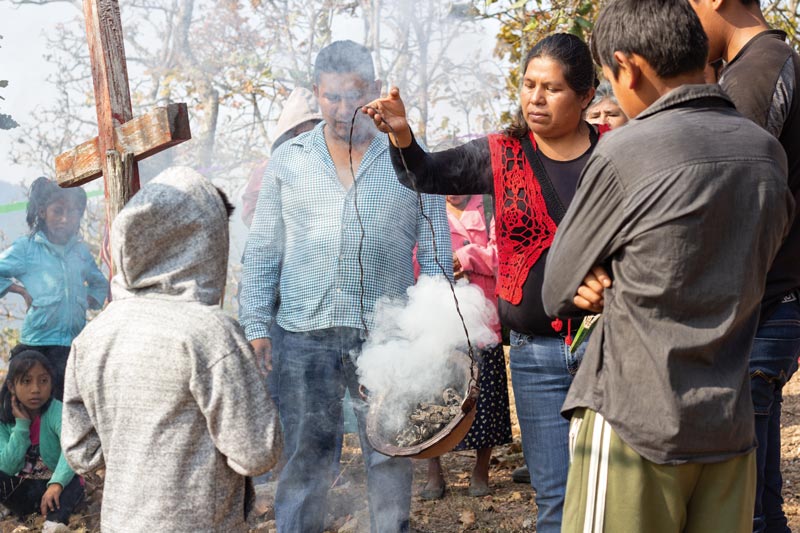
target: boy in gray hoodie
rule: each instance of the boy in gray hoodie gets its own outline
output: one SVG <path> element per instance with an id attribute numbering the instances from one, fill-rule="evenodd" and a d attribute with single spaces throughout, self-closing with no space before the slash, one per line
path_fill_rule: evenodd
<path id="1" fill-rule="evenodd" d="M 277 413 L 258 370 L 256 360 L 238 324 L 218 307 L 226 277 L 229 239 L 227 201 L 209 181 L 189 168 L 170 168 L 142 188 L 119 214 L 112 225 L 112 255 L 117 272 L 112 281 L 112 303 L 74 340 L 65 378 L 62 444 L 68 462 L 78 474 L 106 466 L 101 522 L 102 531 L 234 532 L 247 530 L 244 513 L 246 476 L 260 475 L 272 467 L 278 458 L 282 442 Z"/>

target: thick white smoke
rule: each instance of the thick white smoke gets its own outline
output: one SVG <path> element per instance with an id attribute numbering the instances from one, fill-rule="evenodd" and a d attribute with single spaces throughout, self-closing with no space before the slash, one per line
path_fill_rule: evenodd
<path id="1" fill-rule="evenodd" d="M 452 366 L 447 363 L 451 355 L 467 358 L 467 344 L 463 326 L 457 312 L 449 284 L 444 278 L 421 276 L 416 285 L 409 288 L 407 301 L 381 301 L 376 310 L 375 323 L 357 361 L 360 382 L 369 392 L 371 398 L 391 398 L 391 404 L 397 408 L 391 412 L 382 412 L 384 428 L 400 429 L 409 406 L 441 396 L 442 391 L 453 381 Z M 476 356 L 480 349 L 498 341 L 493 325 L 498 321 L 495 306 L 485 298 L 479 288 L 462 280 L 456 284 L 455 290 Z"/>

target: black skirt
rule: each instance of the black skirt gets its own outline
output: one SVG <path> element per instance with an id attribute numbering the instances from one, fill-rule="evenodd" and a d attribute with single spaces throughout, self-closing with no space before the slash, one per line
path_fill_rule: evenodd
<path id="1" fill-rule="evenodd" d="M 481 352 L 482 361 L 480 376 L 480 394 L 478 400 L 475 420 L 465 438 L 456 446 L 455 450 L 476 450 L 503 445 L 511 442 L 512 438 L 507 379 L 505 358 L 502 343 Z"/>

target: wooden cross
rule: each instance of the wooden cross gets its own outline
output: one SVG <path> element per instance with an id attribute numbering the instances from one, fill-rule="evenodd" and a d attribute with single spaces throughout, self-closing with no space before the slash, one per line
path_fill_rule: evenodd
<path id="1" fill-rule="evenodd" d="M 102 175 L 104 179 L 107 217 L 109 228 L 113 219 L 139 187 L 138 170 L 136 162 L 191 138 L 190 126 L 186 104 L 179 103 L 157 108 L 145 115 L 134 119 L 132 112 L 118 0 L 83 0 L 99 131 L 98 136 L 56 157 L 56 179 L 61 187 L 72 187 L 82 185 Z"/>

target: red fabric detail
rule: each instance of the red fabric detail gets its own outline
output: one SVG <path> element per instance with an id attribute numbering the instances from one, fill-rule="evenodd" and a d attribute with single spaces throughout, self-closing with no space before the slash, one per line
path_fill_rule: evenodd
<path id="1" fill-rule="evenodd" d="M 607 124 L 597 124 L 598 139 L 601 138 L 604 133 L 606 133 L 611 130 L 611 127 Z"/>
<path id="2" fill-rule="evenodd" d="M 488 136 L 494 178 L 496 238 L 499 260 L 497 290 L 498 296 L 517 306 L 522 300 L 522 287 L 530 271 L 545 250 L 549 248 L 555 235 L 556 225 L 548 213 L 542 191 L 526 158 L 520 140 L 499 134 Z"/>
<path id="3" fill-rule="evenodd" d="M 41 417 L 36 415 L 31 422 L 29 429 L 29 433 L 31 445 L 38 445 L 40 439 Z"/>
<path id="4" fill-rule="evenodd" d="M 573 340 L 571 334 L 571 319 L 568 319 L 568 331 L 567 335 L 565 339 L 565 343 L 567 346 L 571 346 Z"/>
<path id="5" fill-rule="evenodd" d="M 563 323 L 561 319 L 557 318 L 551 322 L 551 326 L 554 331 L 556 332 L 560 332 L 563 328 Z"/>

